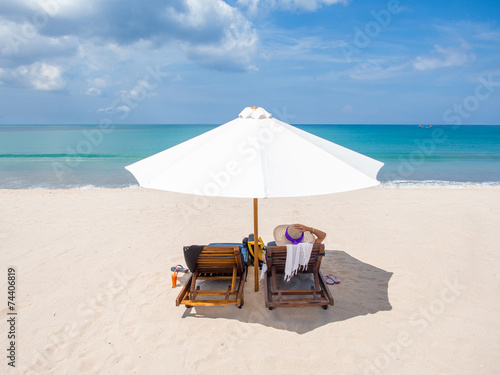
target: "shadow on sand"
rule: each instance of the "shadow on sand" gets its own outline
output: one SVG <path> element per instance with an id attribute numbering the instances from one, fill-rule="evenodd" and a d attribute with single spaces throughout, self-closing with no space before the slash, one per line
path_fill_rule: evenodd
<path id="1" fill-rule="evenodd" d="M 329 286 L 334 298 L 335 305 L 325 310 L 320 307 L 288 308 L 277 308 L 271 311 L 265 307 L 263 285 L 261 281 L 259 292 L 254 292 L 253 268 L 250 268 L 244 294 L 245 302 L 241 310 L 234 306 L 195 307 L 186 309 L 182 318 L 226 319 L 238 320 L 242 322 L 260 324 L 277 329 L 303 334 L 325 325 L 359 316 L 376 313 L 380 311 L 387 311 L 392 309 L 388 296 L 388 285 L 392 273 L 365 263 L 351 256 L 344 251 L 334 250 L 327 250 L 321 268 L 323 275 L 334 274 L 342 283 Z M 288 287 L 293 288 L 294 281 L 290 281 Z M 186 308 L 182 306 L 178 308 Z"/>

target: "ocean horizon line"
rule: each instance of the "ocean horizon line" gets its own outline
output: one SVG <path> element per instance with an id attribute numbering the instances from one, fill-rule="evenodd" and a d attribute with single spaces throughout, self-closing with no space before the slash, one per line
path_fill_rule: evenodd
<path id="1" fill-rule="evenodd" d="M 334 123 L 292 123 L 288 123 L 293 126 L 441 126 L 452 127 L 475 126 L 500 126 L 500 124 L 438 124 L 420 123 L 408 124 L 386 123 L 360 123 L 356 124 Z M 0 128 L 5 127 L 35 127 L 39 126 L 41 127 L 45 126 L 64 127 L 98 127 L 101 125 L 97 123 L 80 123 L 76 124 L 58 123 L 31 123 L 33 124 L 24 123 L 22 124 L 0 124 Z M 219 126 L 225 123 L 132 123 L 128 124 L 116 123 L 111 123 L 106 126 L 130 127 L 135 126 Z M 281 121 L 285 121 L 278 118 L 277 119 Z"/>
<path id="2" fill-rule="evenodd" d="M 473 189 L 478 188 L 480 189 L 487 188 L 500 189 L 500 181 L 455 181 L 433 180 L 396 180 L 394 181 L 381 181 L 378 186 L 372 187 L 375 189 L 453 189 Z M 134 189 L 157 190 L 143 188 L 136 184 L 131 183 L 120 186 L 107 186 L 91 184 L 70 184 L 63 186 L 49 186 L 46 184 L 35 185 L 27 187 L 10 188 L 0 187 L 0 190 L 87 190 L 127 190 Z"/>

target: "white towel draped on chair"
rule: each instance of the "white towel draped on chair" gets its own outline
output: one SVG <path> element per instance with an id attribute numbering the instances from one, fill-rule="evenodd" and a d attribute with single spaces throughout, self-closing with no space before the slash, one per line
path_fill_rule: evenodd
<path id="1" fill-rule="evenodd" d="M 288 281 L 296 274 L 300 266 L 302 270 L 306 270 L 308 265 L 312 250 L 314 244 L 310 243 L 300 243 L 295 245 L 291 244 L 286 244 L 287 250 L 287 255 L 285 267 L 285 272 L 284 277 L 285 281 Z"/>

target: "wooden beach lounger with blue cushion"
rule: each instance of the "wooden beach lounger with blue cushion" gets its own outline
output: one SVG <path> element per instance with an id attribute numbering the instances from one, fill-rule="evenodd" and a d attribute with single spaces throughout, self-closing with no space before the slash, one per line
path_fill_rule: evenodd
<path id="1" fill-rule="evenodd" d="M 187 307 L 198 306 L 235 305 L 240 308 L 242 307 L 244 302 L 243 297 L 244 284 L 247 272 L 246 264 L 240 246 L 184 246 L 185 261 L 192 272 L 186 284 L 182 289 L 176 300 L 176 305 L 184 304 Z M 201 289 L 201 280 L 210 281 L 230 281 L 230 285 L 224 290 L 216 290 L 207 288 Z"/>
<path id="2" fill-rule="evenodd" d="M 284 275 L 287 252 L 286 246 L 268 246 L 266 252 L 266 258 L 267 270 L 265 278 L 266 307 L 271 310 L 275 307 L 293 307 L 322 306 L 325 310 L 330 305 L 334 305 L 333 297 L 326 284 L 320 269 L 322 258 L 325 254 L 325 249 L 324 244 L 314 244 L 308 265 L 307 270 L 302 271 L 298 271 L 298 274 L 311 274 L 312 277 L 310 281 L 302 280 L 301 283 L 307 284 L 311 287 L 308 289 L 282 289 L 279 285 Z"/>

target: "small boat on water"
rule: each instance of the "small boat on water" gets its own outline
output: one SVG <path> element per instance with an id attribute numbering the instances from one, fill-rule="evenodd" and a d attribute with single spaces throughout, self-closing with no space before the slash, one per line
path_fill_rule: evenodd
<path id="1" fill-rule="evenodd" d="M 423 125 L 418 125 L 419 128 L 425 128 L 423 129 L 428 128 L 432 128 L 432 125 L 427 125 L 429 126 Z"/>

